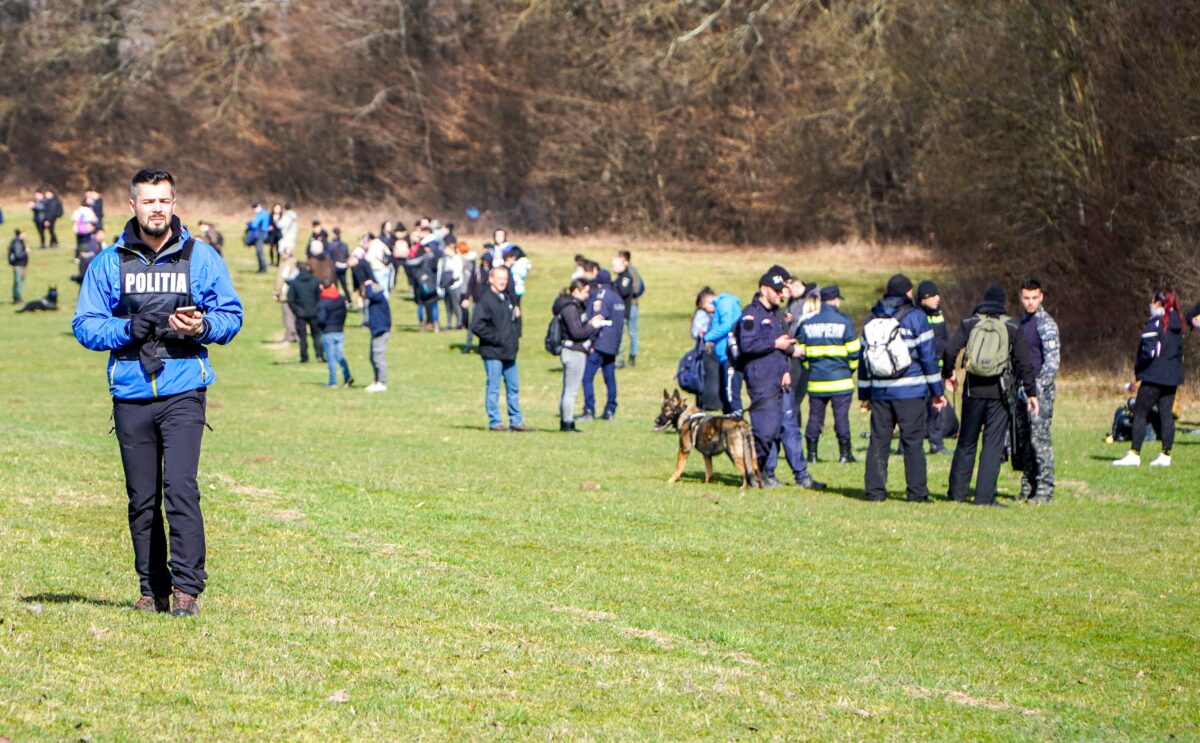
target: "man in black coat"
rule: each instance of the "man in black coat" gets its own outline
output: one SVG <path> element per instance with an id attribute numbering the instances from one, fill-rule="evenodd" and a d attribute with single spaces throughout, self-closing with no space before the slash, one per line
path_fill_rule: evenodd
<path id="1" fill-rule="evenodd" d="M 288 280 L 287 302 L 295 317 L 296 329 L 299 339 L 300 363 L 308 363 L 308 331 L 311 330 L 315 352 L 319 361 L 325 361 L 321 338 L 321 332 L 316 321 L 320 290 L 319 282 L 308 263 L 300 263 L 298 275 Z"/>
<path id="2" fill-rule="evenodd" d="M 56 233 L 56 223 L 58 219 L 62 218 L 64 211 L 61 199 L 51 190 L 45 191 L 43 223 L 48 231 L 50 238 L 50 248 L 57 248 L 59 244 Z"/>
<path id="3" fill-rule="evenodd" d="M 478 351 L 483 360 L 486 376 L 486 388 L 485 405 L 491 431 L 511 430 L 521 432 L 531 430 L 524 425 L 519 403 L 519 385 L 517 365 L 519 342 L 518 308 L 506 291 L 509 281 L 509 273 L 506 267 L 498 264 L 488 274 L 488 286 L 482 293 L 476 305 L 471 323 L 471 331 L 479 338 Z M 509 427 L 503 425 L 499 404 L 499 393 L 502 380 L 506 390 Z"/>
<path id="4" fill-rule="evenodd" d="M 23 286 L 29 259 L 26 240 L 27 232 L 22 229 L 18 229 L 9 245 L 7 260 L 13 271 L 13 279 L 12 300 L 13 304 L 20 304 L 23 300 Z"/>
<path id="5" fill-rule="evenodd" d="M 1005 439 L 1010 423 L 1009 399 L 1014 382 L 1012 378 L 1013 369 L 1026 390 L 1036 390 L 1036 381 L 1027 341 L 1018 324 L 1007 316 L 1005 292 L 1001 286 L 993 284 L 986 289 L 982 300 L 949 341 L 944 354 L 942 374 L 948 390 L 953 391 L 955 366 L 959 354 L 970 345 L 972 331 L 987 332 L 995 325 L 994 320 L 1000 321 L 1007 336 L 1007 368 L 999 374 L 984 376 L 972 372 L 975 364 L 982 365 L 987 360 L 964 357 L 964 367 L 967 372 L 962 405 L 962 418 L 958 443 L 951 466 L 948 497 L 955 501 L 966 501 L 981 432 L 983 436 L 983 447 L 979 457 L 979 468 L 974 501 L 975 505 L 996 506 L 996 486 L 1003 457 Z M 1034 415 L 1038 414 L 1038 400 L 1035 393 L 1028 398 L 1027 408 Z M 990 324 L 979 328 L 985 320 Z"/>

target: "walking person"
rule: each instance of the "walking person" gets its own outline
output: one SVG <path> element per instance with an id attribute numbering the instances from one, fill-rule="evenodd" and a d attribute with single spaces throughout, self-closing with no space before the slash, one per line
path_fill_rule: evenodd
<path id="1" fill-rule="evenodd" d="M 46 217 L 46 201 L 44 192 L 39 190 L 34 192 L 34 198 L 30 203 L 33 223 L 39 235 L 40 249 L 44 250 L 46 247 L 46 231 L 48 224 Z"/>
<path id="2" fill-rule="evenodd" d="M 345 300 L 339 293 L 336 285 L 330 284 L 321 287 L 316 310 L 316 329 L 314 333 L 314 340 L 318 331 L 323 348 L 323 355 L 328 367 L 328 381 L 325 388 L 337 388 L 337 378 L 336 373 L 339 365 L 343 374 L 343 386 L 348 388 L 353 386 L 354 381 L 344 354 L 344 326 L 347 314 Z"/>
<path id="3" fill-rule="evenodd" d="M 930 280 L 923 280 L 918 285 L 916 298 L 919 306 L 925 314 L 933 332 L 934 351 L 938 360 L 939 369 L 943 366 L 943 356 L 949 338 L 944 316 L 940 308 L 941 302 L 940 292 L 936 284 Z M 935 408 L 930 398 L 927 408 L 927 435 L 930 455 L 939 455 L 947 453 L 944 444 L 948 421 L 954 413 L 952 408 L 949 404 L 940 409 Z"/>
<path id="4" fill-rule="evenodd" d="M 1023 459 L 1025 463 L 1018 500 L 1039 504 L 1050 502 L 1053 497 L 1055 482 L 1054 468 L 1055 464 L 1051 428 L 1054 401 L 1056 396 L 1056 377 L 1060 367 L 1061 347 L 1058 324 L 1044 309 L 1044 292 L 1037 279 L 1028 279 L 1021 286 L 1021 302 L 1025 313 L 1020 326 L 1029 348 L 1036 388 L 1033 392 L 1038 400 L 1038 413 L 1028 412 L 1030 434 Z M 1019 391 L 1022 400 L 1027 399 L 1031 393 L 1022 386 Z"/>
<path id="5" fill-rule="evenodd" d="M 563 366 L 563 385 L 560 400 L 560 432 L 579 432 L 574 423 L 574 406 L 584 374 L 593 339 L 597 336 L 605 321 L 602 315 L 593 315 L 590 321 L 585 322 L 586 304 L 590 291 L 589 283 L 581 278 L 574 280 L 563 290 L 552 306 L 552 313 L 562 325 L 563 344 L 559 355 Z"/>
<path id="6" fill-rule="evenodd" d="M 855 463 L 852 452 L 849 416 L 861 350 L 861 343 L 853 322 L 840 308 L 843 300 L 838 285 L 828 285 L 820 290 L 821 309 L 815 315 L 801 322 L 797 343 L 809 372 L 806 391 L 809 401 L 809 415 L 805 435 L 808 451 L 807 462 L 818 462 L 817 451 L 828 405 L 833 408 L 834 426 L 839 448 L 839 464 Z"/>
<path id="7" fill-rule="evenodd" d="M 246 243 L 254 247 L 258 266 L 258 273 L 266 273 L 266 261 L 263 249 L 265 243 L 269 239 L 272 227 L 271 215 L 258 203 L 253 203 L 251 219 L 247 222 Z"/>
<path id="8" fill-rule="evenodd" d="M 955 366 L 959 352 L 963 353 L 963 367 L 966 373 L 962 403 L 962 418 L 957 447 L 954 453 L 949 478 L 948 499 L 965 503 L 981 434 L 983 438 L 973 504 L 983 506 L 997 506 L 996 487 L 1010 425 L 1009 397 L 1013 394 L 1013 375 L 1028 393 L 1026 407 L 1031 415 L 1037 416 L 1039 403 L 1036 393 L 1036 381 L 1025 336 L 1017 324 L 1007 316 L 1005 291 L 998 285 L 991 285 L 985 291 L 982 299 L 971 316 L 963 320 L 947 345 L 941 374 L 948 389 L 953 392 Z"/>
<path id="9" fill-rule="evenodd" d="M 592 278 L 587 308 L 587 318 L 589 323 L 599 316 L 602 323 L 589 352 L 583 378 L 584 408 L 579 420 L 591 420 L 595 418 L 595 406 L 594 377 L 598 371 L 602 373 L 606 389 L 606 403 L 600 418 L 609 421 L 615 416 L 618 405 L 618 390 L 615 371 L 615 362 L 623 331 L 625 305 L 613 287 L 609 273 L 597 268 Z"/>
<path id="10" fill-rule="evenodd" d="M 518 309 L 507 291 L 509 279 L 508 269 L 500 265 L 492 267 L 488 275 L 488 285 L 477 303 L 471 325 L 472 330 L 479 340 L 479 353 L 483 361 L 486 376 L 485 405 L 490 430 L 496 432 L 509 430 L 523 432 L 531 430 L 524 424 L 519 402 L 519 382 L 517 358 L 519 348 Z M 508 426 L 504 426 L 499 405 L 499 394 L 502 381 L 506 391 Z"/>
<path id="11" fill-rule="evenodd" d="M 629 347 L 628 366 L 635 366 L 638 353 L 638 335 L 639 299 L 645 291 L 645 285 L 640 274 L 631 262 L 631 252 L 627 250 L 620 250 L 612 261 L 614 286 L 626 305 L 625 327 L 628 331 Z M 625 342 L 623 336 L 618 355 L 618 368 L 625 366 Z"/>
<path id="12" fill-rule="evenodd" d="M 44 196 L 44 223 L 47 231 L 50 237 L 50 248 L 56 248 L 59 246 L 56 230 L 57 221 L 64 216 L 64 208 L 61 200 L 52 190 L 46 189 Z"/>
<path id="13" fill-rule="evenodd" d="M 242 326 L 243 310 L 223 260 L 205 243 L 192 239 L 175 214 L 175 181 L 167 171 L 147 168 L 132 178 L 129 206 L 133 215 L 112 248 L 100 252 L 83 278 L 72 327 L 78 341 L 92 351 L 110 351 L 107 376 L 113 400 L 113 419 L 120 448 L 129 502 L 129 524 L 141 594 L 133 609 L 182 616 L 199 614 L 197 599 L 206 586 L 206 545 L 197 476 L 205 418 L 207 388 L 217 381 L 206 346 L 231 342 Z M 165 535 L 162 508 L 164 500 L 170 531 Z"/>
<path id="14" fill-rule="evenodd" d="M 388 371 L 386 354 L 392 321 L 389 301 L 382 288 L 369 279 L 362 286 L 363 297 L 368 299 L 368 327 L 371 334 L 370 349 L 370 359 L 374 373 L 374 382 L 365 388 L 368 393 L 387 392 Z"/>
<path id="15" fill-rule="evenodd" d="M 293 316 L 299 343 L 299 359 L 302 364 L 309 362 L 308 347 L 308 337 L 311 332 L 315 354 L 319 362 L 325 360 L 322 339 L 322 332 L 317 321 L 317 311 L 321 293 L 322 285 L 312 271 L 308 262 L 302 262 L 296 275 L 287 281 L 287 304 Z"/>
<path id="16" fill-rule="evenodd" d="M 1150 315 L 1144 324 L 1134 366 L 1136 382 L 1130 384 L 1129 388 L 1137 387 L 1133 416 L 1131 450 L 1122 458 L 1112 463 L 1117 466 L 1140 466 L 1148 415 L 1156 405 L 1160 415 L 1162 452 L 1149 466 L 1166 467 L 1171 465 L 1175 430 L 1173 410 L 1177 389 L 1183 382 L 1183 337 L 1186 327 L 1195 321 L 1184 322 L 1176 293 L 1169 288 L 1155 293 L 1150 305 Z"/>
<path id="17" fill-rule="evenodd" d="M 904 463 L 907 501 L 929 503 L 926 462 L 923 444 L 926 433 L 926 397 L 932 398 L 933 405 L 939 409 L 945 405 L 944 388 L 934 353 L 933 333 L 924 313 L 917 310 L 912 301 L 913 283 L 901 273 L 889 278 L 884 296 L 872 309 L 861 331 L 862 361 L 859 367 L 859 395 L 863 408 L 870 410 L 870 435 L 865 472 L 865 494 L 869 501 L 886 501 L 889 448 L 893 430 L 899 426 Z"/>
<path id="18" fill-rule="evenodd" d="M 13 274 L 12 299 L 13 304 L 19 304 L 23 302 L 23 289 L 29 258 L 28 249 L 26 240 L 27 232 L 23 229 L 18 228 L 9 244 L 7 258 L 8 264 L 12 268 Z"/>

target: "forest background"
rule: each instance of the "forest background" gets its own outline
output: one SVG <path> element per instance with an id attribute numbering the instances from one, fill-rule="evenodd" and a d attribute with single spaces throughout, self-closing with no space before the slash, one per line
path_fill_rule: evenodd
<path id="1" fill-rule="evenodd" d="M 1156 287 L 1172 285 L 1189 305 L 1200 293 L 1195 247 L 1200 211 L 1200 5 L 1163 0 L 1129 3 L 1112 0 L 688 0 L 529 0 L 518 2 L 359 0 L 0 0 L 0 185 L 13 189 L 41 183 L 69 192 L 122 186 L 131 171 L 150 161 L 189 173 L 190 191 L 231 203 L 272 195 L 312 204 L 363 202 L 415 212 L 461 213 L 469 205 L 518 230 L 565 234 L 617 231 L 749 244 L 847 240 L 926 244 L 950 267 L 964 296 L 985 281 L 1039 276 L 1049 289 L 1075 365 L 1125 366 L 1128 344 L 1118 345 Z"/>

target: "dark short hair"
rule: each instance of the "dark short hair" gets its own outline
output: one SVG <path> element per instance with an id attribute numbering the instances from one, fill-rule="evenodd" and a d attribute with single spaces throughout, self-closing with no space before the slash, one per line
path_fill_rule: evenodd
<path id="1" fill-rule="evenodd" d="M 147 184 L 154 185 L 165 181 L 171 185 L 173 195 L 175 192 L 175 181 L 172 175 L 165 170 L 157 168 L 144 168 L 136 173 L 131 180 L 130 193 L 131 199 L 136 199 L 136 195 L 137 187 L 141 184 Z"/>
<path id="2" fill-rule="evenodd" d="M 339 226 L 335 226 L 332 228 L 332 232 L 336 237 L 340 238 L 341 234 L 341 230 Z"/>
<path id="3" fill-rule="evenodd" d="M 620 250 L 617 254 L 627 262 L 631 262 L 631 255 L 630 251 L 626 250 Z"/>
<path id="4" fill-rule="evenodd" d="M 1042 291 L 1042 286 L 1038 280 L 1033 278 L 1029 278 L 1022 282 L 1021 287 L 1021 291 Z"/>
<path id="5" fill-rule="evenodd" d="M 700 308 L 708 297 L 716 296 L 715 290 L 705 285 L 698 293 L 696 297 L 696 307 Z"/>
<path id="6" fill-rule="evenodd" d="M 599 264 L 593 261 L 589 260 L 585 260 L 582 265 L 582 269 L 586 272 L 599 271 L 600 269 Z"/>
<path id="7" fill-rule="evenodd" d="M 319 220 L 313 220 L 312 223 L 313 226 L 317 226 L 321 224 L 321 221 Z"/>
<path id="8" fill-rule="evenodd" d="M 284 201 L 283 208 L 286 210 L 291 210 L 293 205 L 289 202 Z"/>

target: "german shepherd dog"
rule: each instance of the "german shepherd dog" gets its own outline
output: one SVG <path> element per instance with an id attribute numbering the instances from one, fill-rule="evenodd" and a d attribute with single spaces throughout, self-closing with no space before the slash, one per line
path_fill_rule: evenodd
<path id="1" fill-rule="evenodd" d="M 51 287 L 45 297 L 27 303 L 21 308 L 17 310 L 18 313 L 44 311 L 57 311 L 59 308 L 57 304 L 58 294 L 56 287 Z"/>
<path id="2" fill-rule="evenodd" d="M 746 488 L 752 479 L 756 487 L 763 487 L 757 463 L 755 446 L 750 424 L 743 419 L 705 413 L 689 400 L 682 399 L 677 389 L 672 396 L 664 388 L 664 399 L 660 414 L 655 421 L 655 431 L 671 427 L 676 428 L 679 434 L 679 449 L 675 471 L 667 481 L 672 483 L 679 480 L 689 454 L 694 448 L 704 456 L 706 472 L 705 483 L 710 482 L 713 474 L 712 457 L 726 452 L 742 476 L 741 488 Z"/>

